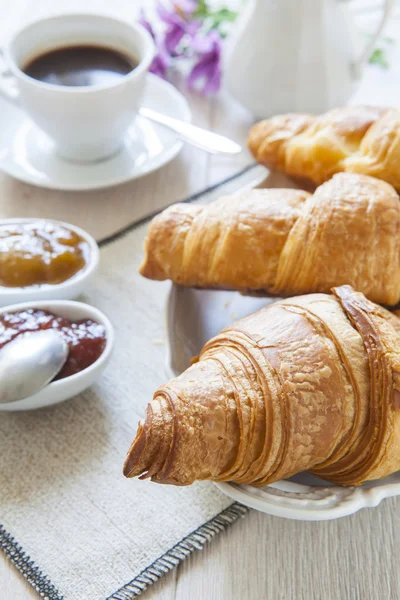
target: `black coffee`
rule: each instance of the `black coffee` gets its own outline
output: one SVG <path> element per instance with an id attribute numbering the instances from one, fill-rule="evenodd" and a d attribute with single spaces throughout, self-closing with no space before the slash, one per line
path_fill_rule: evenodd
<path id="1" fill-rule="evenodd" d="M 23 70 L 25 74 L 37 80 L 51 84 L 66 86 L 92 86 L 102 84 L 112 83 L 131 72 L 139 63 L 116 50 L 105 47 L 82 45 L 55 49 L 35 58 L 26 65 Z"/>

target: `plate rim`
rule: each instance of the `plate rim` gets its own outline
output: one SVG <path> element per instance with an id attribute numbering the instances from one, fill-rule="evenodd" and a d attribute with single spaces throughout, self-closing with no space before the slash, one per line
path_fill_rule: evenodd
<path id="1" fill-rule="evenodd" d="M 400 495 L 400 482 L 378 484 L 377 486 L 370 488 L 343 486 L 343 489 L 349 492 L 344 500 L 340 500 L 333 506 L 316 510 L 305 505 L 304 501 L 298 500 L 298 505 L 290 507 L 279 505 L 278 501 L 273 503 L 265 499 L 253 495 L 239 484 L 233 484 L 229 482 L 212 482 L 222 493 L 248 507 L 278 517 L 304 521 L 317 521 L 332 520 L 352 515 L 364 508 L 373 508 L 378 506 L 384 499 Z M 268 485 L 257 489 L 266 490 L 272 486 Z M 316 489 L 325 489 L 320 486 L 307 486 Z M 301 484 L 290 482 L 295 486 L 301 487 Z"/>

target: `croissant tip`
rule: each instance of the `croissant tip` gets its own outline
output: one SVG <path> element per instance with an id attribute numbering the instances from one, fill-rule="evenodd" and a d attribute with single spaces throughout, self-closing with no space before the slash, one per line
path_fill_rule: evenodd
<path id="1" fill-rule="evenodd" d="M 149 270 L 148 259 L 147 255 L 146 255 L 141 264 L 138 270 L 139 274 L 144 277 L 147 278 L 149 278 Z"/>
<path id="2" fill-rule="evenodd" d="M 139 470 L 138 467 L 142 454 L 145 444 L 146 435 L 145 430 L 145 425 L 143 421 L 139 421 L 138 428 L 136 435 L 128 452 L 123 466 L 123 475 L 128 478 L 131 478 L 141 474 L 143 470 Z"/>
<path id="3" fill-rule="evenodd" d="M 123 469 L 123 474 L 126 478 L 130 478 L 130 469 L 127 464 L 125 461 Z"/>
<path id="4" fill-rule="evenodd" d="M 136 476 L 135 469 L 135 464 L 133 460 L 133 455 L 131 451 L 129 451 L 126 457 L 123 467 L 123 475 L 127 478 L 131 478 L 135 476 Z"/>

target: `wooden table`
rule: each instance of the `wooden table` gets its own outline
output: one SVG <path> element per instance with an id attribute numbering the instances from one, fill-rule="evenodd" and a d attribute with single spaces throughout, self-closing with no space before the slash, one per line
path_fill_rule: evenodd
<path id="1" fill-rule="evenodd" d="M 364 510 L 353 516 L 335 521 L 318 523 L 290 521 L 252 512 L 219 536 L 201 552 L 197 552 L 147 592 L 144 596 L 149 600 L 202 600 L 207 599 L 242 600 L 323 600 L 395 600 L 400 597 L 400 573 L 398 551 L 400 544 L 400 498 L 383 501 L 379 508 Z M 247 154 L 231 159 L 211 157 L 186 147 L 178 159 L 152 176 L 97 195 L 98 207 L 107 193 L 132 205 L 130 220 L 166 204 L 165 190 L 168 190 L 168 202 L 178 200 L 234 173 L 252 161 Z M 190 98 L 196 124 L 208 127 L 243 142 L 252 117 L 222 93 L 218 99 Z M 0 1 L 1 14 L 0 35 L 5 36 L 22 21 L 52 12 L 79 9 L 81 0 L 31 2 L 26 0 Z M 32 209 L 31 197 L 48 203 L 56 217 L 58 192 L 43 192 L 42 197 L 34 188 L 2 178 L 0 182 L 5 207 L 13 199 L 13 212 L 27 215 Z M 12 565 L 0 554 L 0 600 L 24 600 L 38 597 Z M 112 14 L 134 14 L 138 4 L 136 0 L 102 1 L 86 0 L 85 9 L 92 6 Z M 93 194 L 86 194 L 79 205 L 80 223 L 90 229 L 90 205 Z M 111 209 L 105 209 L 104 218 L 109 220 L 117 218 Z M 132 203 L 133 196 L 142 198 L 142 203 Z M 94 231 L 100 238 L 103 231 Z M 116 220 L 115 228 L 121 226 Z"/>

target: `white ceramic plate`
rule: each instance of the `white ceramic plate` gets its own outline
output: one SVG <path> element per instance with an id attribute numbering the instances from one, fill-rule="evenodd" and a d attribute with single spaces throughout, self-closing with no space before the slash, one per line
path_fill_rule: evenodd
<path id="1" fill-rule="evenodd" d="M 94 238 L 85 231 L 80 228 L 73 225 L 52 219 L 49 221 L 63 226 L 75 232 L 86 241 L 89 247 L 89 252 L 88 261 L 84 268 L 80 270 L 77 274 L 61 283 L 53 285 L 29 286 L 22 288 L 0 286 L 0 307 L 23 302 L 60 299 L 65 300 L 76 298 L 85 291 L 90 284 L 98 268 L 99 262 L 99 248 Z M 16 224 L 38 222 L 43 221 L 43 219 L 26 218 L 11 219 L 0 219 L 0 225 L 9 224 Z"/>
<path id="2" fill-rule="evenodd" d="M 334 486 L 308 473 L 299 474 L 289 480 L 282 481 L 260 488 L 227 482 L 216 484 L 219 489 L 233 499 L 245 505 L 263 512 L 282 517 L 304 520 L 327 520 L 352 514 L 362 508 L 376 506 L 385 498 L 400 495 L 400 471 L 385 479 L 368 483 L 358 488 Z M 179 287 L 172 285 L 170 291 L 167 304 L 167 334 L 169 345 L 167 361 L 167 377 L 172 377 L 180 373 L 190 365 L 190 359 L 199 353 L 205 342 L 234 321 L 251 313 L 274 301 L 271 299 L 246 297 L 234 292 L 210 291 Z"/>
<path id="3" fill-rule="evenodd" d="M 0 170 L 15 178 L 34 185 L 48 188 L 64 190 L 81 190 L 98 189 L 115 185 L 144 176 L 166 164 L 176 156 L 184 144 L 176 134 L 142 117 L 138 117 L 128 130 L 122 150 L 108 159 L 88 164 L 73 163 L 61 158 L 55 153 L 53 144 L 49 138 L 37 128 L 27 116 L 18 108 L 0 97 Z M 143 100 L 143 106 L 187 122 L 191 121 L 191 114 L 187 101 L 172 85 L 149 73 Z"/>
<path id="4" fill-rule="evenodd" d="M 71 376 L 52 382 L 37 393 L 31 396 L 9 404 L 0 404 L 0 412 L 9 412 L 35 409 L 48 406 L 62 402 L 79 394 L 92 385 L 102 372 L 108 363 L 114 343 L 114 330 L 108 318 L 99 310 L 89 305 L 80 302 L 57 300 L 54 301 L 29 302 L 11 305 L 0 309 L 0 314 L 7 312 L 13 312 L 23 309 L 35 308 L 47 310 L 55 314 L 72 320 L 91 319 L 104 326 L 106 334 L 106 345 L 104 351 L 97 360 L 87 368 Z"/>

